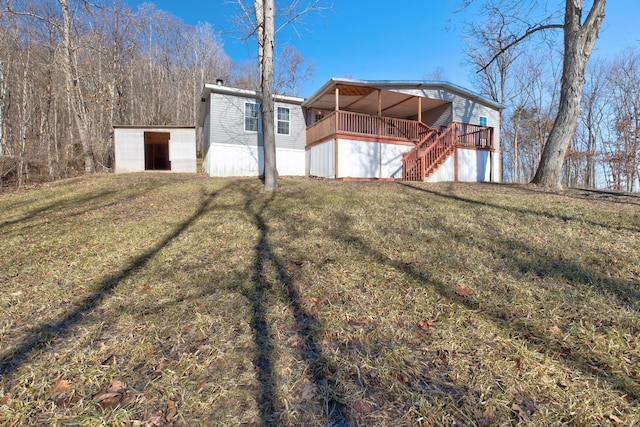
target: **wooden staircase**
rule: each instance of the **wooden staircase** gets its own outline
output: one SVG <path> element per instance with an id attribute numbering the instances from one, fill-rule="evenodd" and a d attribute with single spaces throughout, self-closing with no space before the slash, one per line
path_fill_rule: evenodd
<path id="1" fill-rule="evenodd" d="M 435 173 L 438 169 L 456 149 L 455 140 L 456 128 L 457 124 L 453 123 L 442 132 L 423 124 L 423 126 L 427 129 L 420 141 L 412 150 L 403 155 L 403 180 L 414 181 L 427 181 L 429 177 Z"/>

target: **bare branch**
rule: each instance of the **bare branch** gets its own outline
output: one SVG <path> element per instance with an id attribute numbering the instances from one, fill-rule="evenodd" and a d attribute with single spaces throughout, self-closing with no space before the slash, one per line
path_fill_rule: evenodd
<path id="1" fill-rule="evenodd" d="M 45 23 L 53 26 L 59 30 L 62 30 L 62 26 L 58 23 L 52 20 L 46 18 L 42 16 L 31 12 L 25 11 L 20 11 L 12 9 L 8 4 L 7 9 L 0 11 L 0 13 L 8 13 L 12 14 L 16 16 L 21 16 L 33 18 L 41 21 Z"/>
<path id="2" fill-rule="evenodd" d="M 529 29 L 524 34 L 500 49 L 484 66 L 477 71 L 477 73 L 483 72 L 485 70 L 497 59 L 508 50 L 521 42 L 532 35 L 538 32 L 547 30 L 552 29 L 563 29 L 565 25 L 561 24 L 549 24 L 545 25 L 540 25 Z"/>
<path id="3" fill-rule="evenodd" d="M 300 10 L 296 10 L 299 2 L 298 1 L 294 1 L 287 10 L 284 14 L 281 15 L 285 17 L 285 22 L 280 25 L 276 30 L 275 33 L 279 33 L 282 29 L 294 23 L 299 21 L 303 16 L 312 12 L 316 12 L 329 9 L 328 7 L 323 7 L 319 5 L 320 1 L 318 0 L 313 0 L 304 8 Z"/>

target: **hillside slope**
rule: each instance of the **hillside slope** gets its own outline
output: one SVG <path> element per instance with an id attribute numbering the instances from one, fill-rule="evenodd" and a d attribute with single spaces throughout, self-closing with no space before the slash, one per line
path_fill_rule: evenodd
<path id="1" fill-rule="evenodd" d="M 531 187 L 487 184 L 362 183 L 283 178 L 277 194 L 264 193 L 255 179 L 211 179 L 202 175 L 134 174 L 94 176 L 58 182 L 38 189 L 0 197 L 0 424 L 15 425 L 312 425 L 631 425 L 640 423 L 640 196 L 577 190 L 554 195 Z"/>

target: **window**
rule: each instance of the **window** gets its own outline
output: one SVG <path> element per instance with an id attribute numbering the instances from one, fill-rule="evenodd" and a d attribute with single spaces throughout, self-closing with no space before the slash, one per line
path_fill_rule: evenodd
<path id="1" fill-rule="evenodd" d="M 487 125 L 487 118 L 482 116 L 480 116 L 479 119 L 479 125 L 483 127 L 486 127 Z"/>
<path id="2" fill-rule="evenodd" d="M 290 109 L 283 107 L 277 107 L 277 134 L 285 135 L 289 135 L 290 131 Z"/>
<path id="3" fill-rule="evenodd" d="M 246 102 L 245 105 L 245 131 L 256 132 L 258 131 L 258 103 L 250 103 Z"/>

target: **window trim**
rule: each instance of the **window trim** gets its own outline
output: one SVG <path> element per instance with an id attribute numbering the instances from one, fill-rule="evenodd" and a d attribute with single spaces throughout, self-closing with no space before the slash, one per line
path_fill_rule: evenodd
<path id="1" fill-rule="evenodd" d="M 277 106 L 276 109 L 275 120 L 276 118 L 276 134 L 279 135 L 290 135 L 291 133 L 291 108 L 289 107 L 285 107 Z M 285 120 L 281 120 L 279 114 L 280 109 L 287 110 L 287 119 Z M 280 132 L 280 128 L 279 126 L 280 122 L 285 123 L 287 123 L 287 131 L 286 133 L 282 133 Z"/>
<path id="2" fill-rule="evenodd" d="M 259 104 L 256 102 L 245 101 L 244 118 L 244 131 L 246 132 L 257 133 L 259 130 Z M 255 112 L 254 110 L 255 117 L 249 117 L 247 114 L 247 105 L 251 105 L 255 106 Z M 248 129 L 247 126 L 248 122 L 247 119 L 254 119 L 255 121 L 255 130 L 253 129 Z"/>

